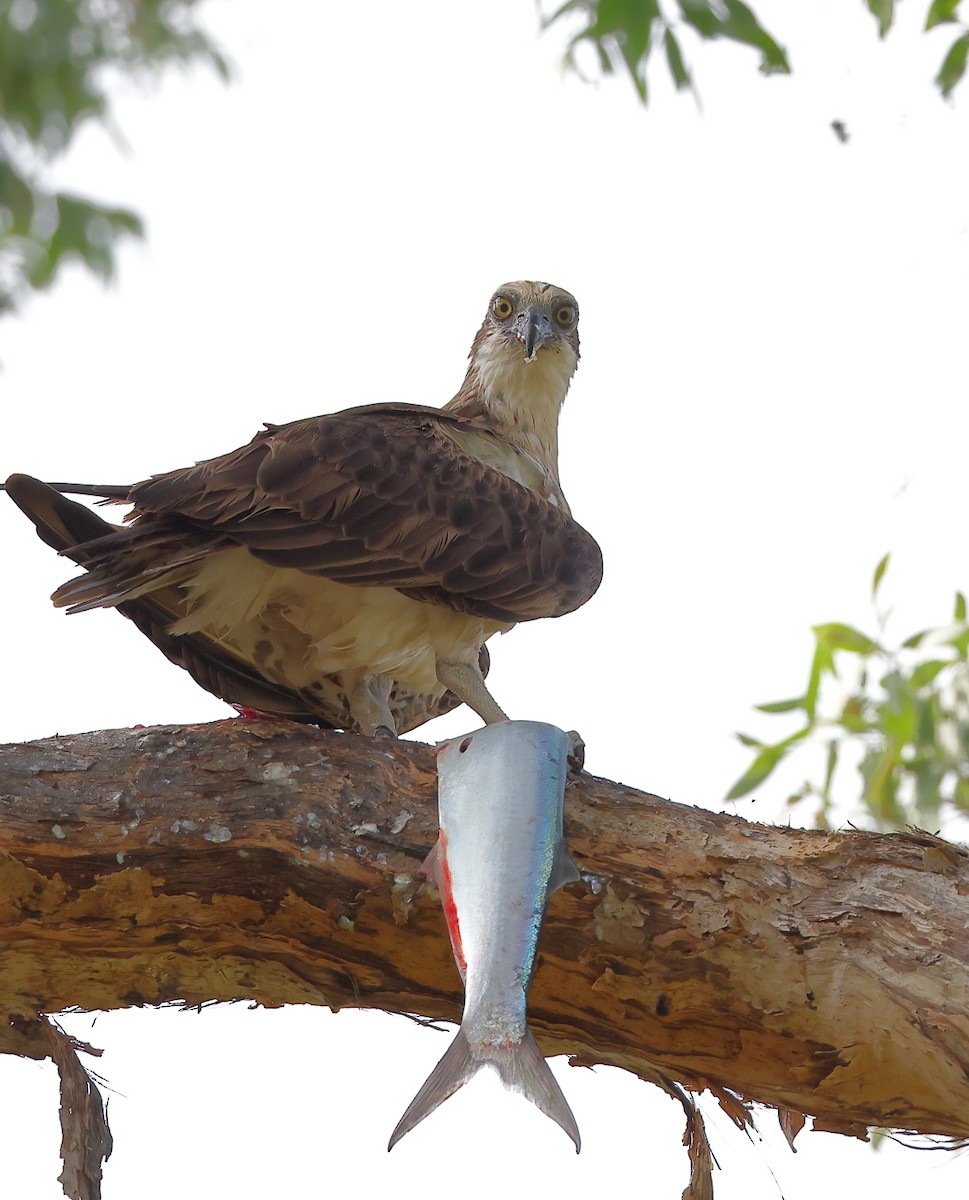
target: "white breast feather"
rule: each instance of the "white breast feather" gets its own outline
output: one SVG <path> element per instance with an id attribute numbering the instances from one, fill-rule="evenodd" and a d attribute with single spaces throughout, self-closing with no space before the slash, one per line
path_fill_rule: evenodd
<path id="1" fill-rule="evenodd" d="M 440 694 L 444 691 L 436 676 L 436 659 L 475 662 L 480 644 L 497 631 L 509 629 L 512 624 L 485 620 L 409 598 L 388 587 L 350 587 L 292 569 L 273 567 L 259 561 L 241 547 L 211 555 L 188 586 L 189 613 L 171 626 L 170 633 L 179 634 L 205 630 L 257 664 L 268 676 L 296 688 L 308 687 L 323 675 L 334 675 L 348 670 L 390 674 L 400 684 L 421 693 Z"/>

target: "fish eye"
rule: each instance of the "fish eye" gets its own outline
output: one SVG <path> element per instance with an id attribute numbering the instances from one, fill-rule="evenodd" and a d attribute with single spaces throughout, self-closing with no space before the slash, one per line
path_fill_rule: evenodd
<path id="1" fill-rule="evenodd" d="M 563 304 L 555 311 L 555 320 L 561 327 L 566 327 L 572 324 L 576 318 L 576 311 L 573 305 Z"/>
<path id="2" fill-rule="evenodd" d="M 493 314 L 500 319 L 506 319 L 512 315 L 513 311 L 513 306 L 510 300 L 504 296 L 499 296 L 495 298 L 493 305 Z"/>

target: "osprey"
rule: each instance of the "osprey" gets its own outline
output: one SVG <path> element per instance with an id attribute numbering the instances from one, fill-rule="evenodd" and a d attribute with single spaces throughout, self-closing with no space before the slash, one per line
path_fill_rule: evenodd
<path id="1" fill-rule="evenodd" d="M 577 303 L 567 291 L 546 283 L 514 281 L 497 289 L 474 341 L 464 385 L 444 408 L 381 403 L 265 428 L 240 450 L 130 486 L 48 485 L 23 474 L 10 477 L 5 488 L 49 544 L 87 572 L 60 587 L 51 598 L 72 613 L 114 605 L 202 687 L 229 702 L 288 718 L 369 734 L 405 732 L 464 701 L 487 723 L 507 718 L 486 688 L 487 639 L 519 622 L 563 615 L 586 603 L 601 583 L 601 553 L 595 540 L 573 520 L 558 479 L 558 416 L 579 358 Z M 134 505 L 123 526 L 113 525 L 60 493 L 71 492 Z"/>

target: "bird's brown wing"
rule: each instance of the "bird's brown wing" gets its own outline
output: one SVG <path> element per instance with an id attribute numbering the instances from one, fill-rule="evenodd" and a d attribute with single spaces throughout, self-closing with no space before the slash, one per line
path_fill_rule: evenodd
<path id="1" fill-rule="evenodd" d="M 199 686 L 225 701 L 292 720 L 335 728 L 353 728 L 352 715 L 343 711 L 326 711 L 321 697 L 284 686 L 266 678 L 257 668 L 221 641 L 200 632 L 174 636 L 167 631 L 181 613 L 176 589 L 163 589 L 138 598 L 121 602 L 116 606 L 174 664 L 186 670 Z M 5 489 L 34 524 L 39 538 L 83 567 L 92 564 L 92 552 L 87 547 L 124 540 L 128 531 L 119 530 L 86 507 L 68 499 L 48 485 L 23 474 L 9 478 Z M 401 734 L 456 707 L 461 701 L 449 690 L 429 708 L 425 698 L 394 692 L 392 697 Z M 486 646 L 482 648 L 479 665 L 486 676 L 489 663 Z"/>
<path id="2" fill-rule="evenodd" d="M 393 587 L 412 597 L 485 618 L 514 622 L 563 615 L 586 603 L 601 580 L 601 552 L 593 538 L 556 505 L 507 475 L 462 452 L 445 430 L 468 427 L 478 436 L 493 436 L 500 457 L 502 439 L 482 425 L 437 410 L 403 405 L 376 405 L 268 428 L 239 450 L 190 468 L 152 477 L 129 493 L 146 528 L 160 519 L 170 532 L 174 523 L 243 546 L 266 563 L 320 575 L 344 584 Z M 504 442 L 510 464 L 518 452 Z"/>

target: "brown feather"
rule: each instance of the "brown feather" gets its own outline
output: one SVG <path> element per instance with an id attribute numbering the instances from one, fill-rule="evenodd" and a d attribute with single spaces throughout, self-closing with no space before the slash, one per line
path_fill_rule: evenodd
<path id="1" fill-rule="evenodd" d="M 443 424 L 466 430 L 470 422 L 418 407 L 382 405 L 322 416 L 267 430 L 241 450 L 194 467 L 157 476 L 132 488 L 130 498 L 138 510 L 133 529 L 143 520 L 169 519 L 176 529 L 224 536 L 273 566 L 288 567 L 358 586 L 392 586 L 473 615 L 513 622 L 564 615 L 589 600 L 601 579 L 601 555 L 593 539 L 549 500 L 461 452 L 440 430 Z M 489 578 L 477 606 L 480 563 L 492 564 L 500 558 L 509 588 Z M 499 435 L 476 422 L 473 433 L 500 443 Z M 553 567 L 566 558 L 571 565 L 569 577 L 559 580 Z M 417 511 L 409 499 L 419 487 L 426 511 Z M 499 448 L 512 460 L 518 451 L 507 441 Z M 527 527 L 533 535 L 523 542 L 519 535 Z"/>
<path id="2" fill-rule="evenodd" d="M 326 728 L 356 728 L 347 703 L 322 706 L 318 696 L 274 683 L 219 641 L 200 633 L 175 636 L 167 632 L 184 604 L 176 589 L 172 588 L 133 600 L 121 601 L 115 606 L 175 665 L 187 671 L 199 686 L 229 703 Z M 84 506 L 69 500 L 44 483 L 23 474 L 8 478 L 5 489 L 34 523 L 38 534 L 47 544 L 82 565 L 88 560 L 85 547 L 126 534 Z M 443 715 L 462 702 L 448 690 L 439 698 L 392 693 L 390 703 L 400 734 L 417 727 L 435 715 Z M 487 647 L 482 645 L 479 666 L 486 677 L 490 664 Z"/>

